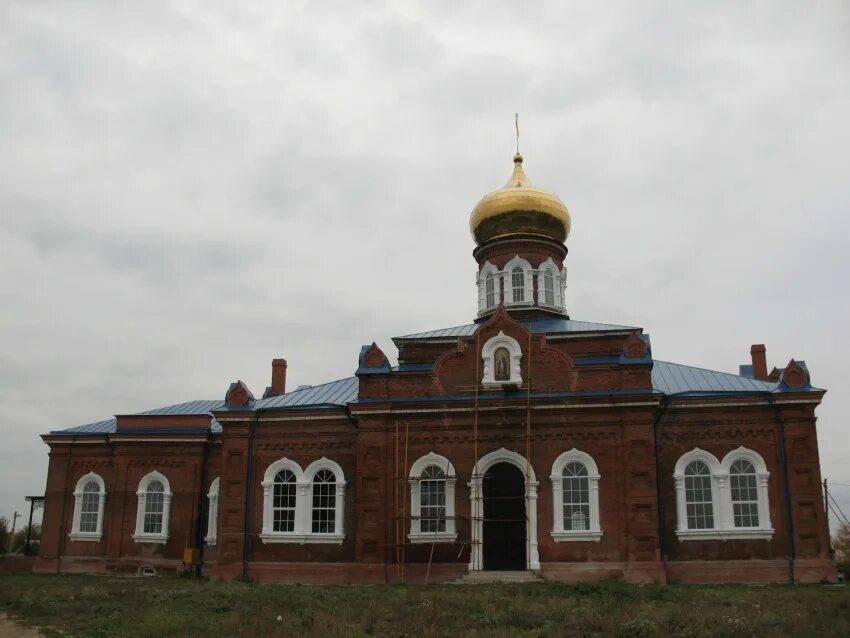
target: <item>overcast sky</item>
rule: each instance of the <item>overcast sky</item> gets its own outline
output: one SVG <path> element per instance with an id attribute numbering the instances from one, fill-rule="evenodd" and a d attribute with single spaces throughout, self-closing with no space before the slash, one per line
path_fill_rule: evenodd
<path id="1" fill-rule="evenodd" d="M 526 172 L 536 185 L 556 192 L 572 211 L 567 306 L 573 319 L 642 326 L 651 336 L 655 358 L 730 372 L 749 360 L 749 345 L 765 342 L 769 366 L 784 366 L 791 357 L 807 361 L 814 385 L 830 390 L 817 414 L 822 468 L 850 516 L 850 368 L 848 364 L 850 199 L 850 11 L 845 1 L 799 2 L 410 2 L 41 2 L 4 0 L 0 5 L 0 396 L 3 412 L 0 451 L 0 515 L 25 509 L 24 494 L 43 494 L 49 453 L 39 433 L 187 400 L 222 398 L 230 381 L 242 378 L 258 396 L 269 382 L 272 357 L 287 358 L 289 388 L 352 375 L 361 345 L 375 341 L 394 359 L 392 336 L 468 323 L 477 310 L 468 216 L 479 197 L 508 180 L 514 148 L 513 113 L 519 111 Z"/>

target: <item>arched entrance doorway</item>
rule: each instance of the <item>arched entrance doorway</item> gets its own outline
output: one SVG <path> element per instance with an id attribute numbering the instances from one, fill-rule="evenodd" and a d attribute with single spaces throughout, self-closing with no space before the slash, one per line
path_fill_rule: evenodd
<path id="1" fill-rule="evenodd" d="M 527 565 L 527 530 L 525 484 L 525 478 L 522 471 L 514 465 L 506 462 L 499 462 L 490 467 L 483 476 L 483 569 L 488 570 L 525 570 Z"/>
<path id="2" fill-rule="evenodd" d="M 540 570 L 540 565 L 537 538 L 537 494 L 538 484 L 533 467 L 522 455 L 514 451 L 502 448 L 482 456 L 473 468 L 470 483 L 471 544 L 469 571 L 477 571 L 488 569 L 521 569 Z M 499 566 L 499 559 L 489 553 L 504 555 L 508 546 L 515 548 L 519 545 L 519 564 L 512 562 L 513 567 Z M 519 531 L 509 529 L 508 522 L 521 520 Z M 505 506 L 501 508 L 496 503 L 501 500 L 495 496 L 508 495 Z M 519 511 L 507 511 L 508 503 Z M 491 559 L 485 562 L 485 547 Z M 512 556 L 515 562 L 517 556 L 508 550 L 507 556 Z M 485 519 L 489 524 L 485 539 Z M 485 498 L 488 502 L 485 514 Z M 515 499 L 520 494 L 522 499 Z"/>

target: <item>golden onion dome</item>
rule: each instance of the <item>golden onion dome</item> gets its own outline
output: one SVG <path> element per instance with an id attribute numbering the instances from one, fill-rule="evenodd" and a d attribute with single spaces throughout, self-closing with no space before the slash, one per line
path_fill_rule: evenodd
<path id="1" fill-rule="evenodd" d="M 566 206 L 556 195 L 539 189 L 533 186 L 525 174 L 522 166 L 523 158 L 518 152 L 514 157 L 514 168 L 513 173 L 505 186 L 484 196 L 473 209 L 470 219 L 470 229 L 476 242 L 480 245 L 485 242 L 510 235 L 538 235 L 564 243 L 570 231 L 571 219 Z"/>

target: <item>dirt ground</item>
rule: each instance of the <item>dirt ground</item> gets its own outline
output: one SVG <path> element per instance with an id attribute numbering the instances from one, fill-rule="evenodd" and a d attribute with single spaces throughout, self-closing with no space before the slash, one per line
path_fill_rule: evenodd
<path id="1" fill-rule="evenodd" d="M 21 627 L 8 618 L 5 614 L 0 613 L 0 638 L 43 638 L 44 635 L 40 632 L 34 630 Z"/>

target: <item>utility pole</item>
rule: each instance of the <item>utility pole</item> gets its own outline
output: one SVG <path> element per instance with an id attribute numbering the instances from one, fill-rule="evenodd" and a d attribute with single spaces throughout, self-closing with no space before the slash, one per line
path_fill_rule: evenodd
<path id="1" fill-rule="evenodd" d="M 16 524 L 16 520 L 20 515 L 15 511 L 14 513 L 12 526 L 10 536 L 9 545 L 9 549 L 8 551 L 11 555 L 14 541 L 14 536 Z"/>
<path id="2" fill-rule="evenodd" d="M 831 531 L 829 523 L 829 499 L 828 482 L 826 478 L 824 478 L 823 483 L 824 498 L 825 520 L 826 530 L 828 545 L 831 557 L 834 557 L 834 551 L 832 545 Z"/>

